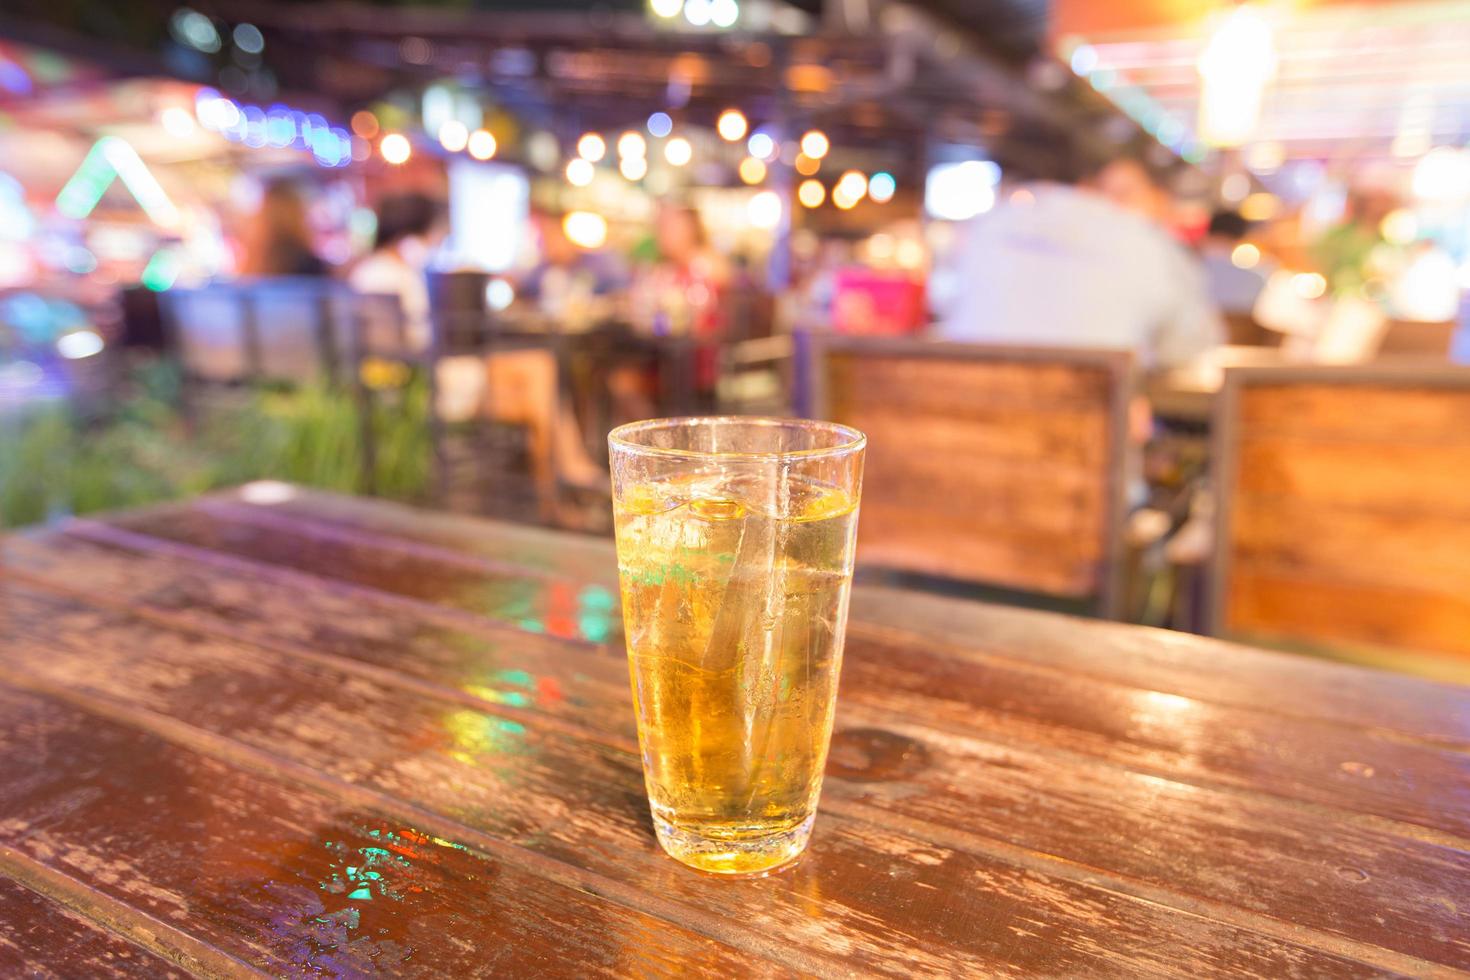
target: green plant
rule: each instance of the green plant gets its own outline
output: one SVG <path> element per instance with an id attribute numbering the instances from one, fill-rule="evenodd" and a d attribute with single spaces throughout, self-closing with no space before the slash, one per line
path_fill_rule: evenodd
<path id="1" fill-rule="evenodd" d="M 242 405 L 231 411 L 200 410 L 197 425 L 186 425 L 178 410 L 178 373 L 165 363 L 147 364 L 132 375 L 125 395 L 100 419 L 84 419 L 69 409 L 49 408 L 0 419 L 0 527 L 14 527 L 64 515 L 141 505 L 268 477 L 343 492 L 364 491 L 359 410 L 351 392 L 324 384 L 246 393 Z M 429 474 L 426 385 L 415 380 L 374 393 L 372 417 L 376 446 L 375 487 L 377 494 L 414 503 L 425 498 Z"/>

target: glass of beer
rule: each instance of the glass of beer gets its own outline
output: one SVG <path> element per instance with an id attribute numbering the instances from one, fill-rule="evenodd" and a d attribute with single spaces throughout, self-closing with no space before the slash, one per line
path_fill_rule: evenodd
<path id="1" fill-rule="evenodd" d="M 627 650 L 646 782 L 657 838 L 670 856 L 699 870 L 732 875 L 763 875 L 797 859 L 810 837 L 831 734 L 851 583 L 865 437 L 857 430 L 830 423 L 765 418 L 711 417 L 653 420 L 622 426 L 610 434 L 615 521 Z"/>

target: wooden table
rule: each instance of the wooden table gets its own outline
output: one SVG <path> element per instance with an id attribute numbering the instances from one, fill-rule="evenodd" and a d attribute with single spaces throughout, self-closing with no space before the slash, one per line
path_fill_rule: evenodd
<path id="1" fill-rule="evenodd" d="M 1470 691 L 1167 633 L 873 589 L 855 594 L 836 738 L 812 849 L 796 868 L 765 880 L 727 881 L 692 873 L 660 854 L 652 836 L 634 739 L 608 543 L 269 486 L 5 539 L 0 567 L 0 976 L 315 974 L 745 976 L 804 974 L 1138 976 L 1453 976 L 1470 969 Z"/>

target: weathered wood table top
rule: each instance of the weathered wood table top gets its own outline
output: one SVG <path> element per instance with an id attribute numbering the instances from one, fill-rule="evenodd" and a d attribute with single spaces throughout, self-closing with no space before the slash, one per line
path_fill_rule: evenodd
<path id="1" fill-rule="evenodd" d="M 662 855 L 653 838 L 639 768 L 608 543 L 257 484 L 245 491 L 5 538 L 0 555 L 0 976 L 341 975 L 635 975 L 1453 976 L 1470 967 L 1470 691 L 1173 634 L 881 590 L 855 592 L 834 746 L 812 847 L 797 867 L 763 880 L 702 877 Z"/>

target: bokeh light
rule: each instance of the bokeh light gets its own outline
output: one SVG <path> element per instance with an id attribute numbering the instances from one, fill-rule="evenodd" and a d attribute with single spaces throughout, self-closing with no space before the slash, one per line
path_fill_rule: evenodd
<path id="1" fill-rule="evenodd" d="M 411 145 L 406 136 L 398 133 L 388 133 L 381 139 L 379 146 L 379 152 L 385 161 L 393 165 L 400 165 L 404 163 L 410 158 L 412 151 Z"/>
<path id="2" fill-rule="evenodd" d="M 607 235 L 607 222 L 601 215 L 586 211 L 571 211 L 563 218 L 563 231 L 570 242 L 584 249 L 592 249 L 600 247 L 605 243 Z"/>
<path id="3" fill-rule="evenodd" d="M 667 142 L 664 151 L 665 159 L 674 166 L 685 166 L 692 160 L 692 146 L 688 140 L 682 137 L 674 137 Z"/>
<path id="4" fill-rule="evenodd" d="M 605 156 L 607 147 L 605 142 L 599 134 L 588 132 L 581 136 L 577 144 L 577 152 L 583 158 L 594 163 L 601 160 Z"/>
<path id="5" fill-rule="evenodd" d="M 722 138 L 730 142 L 736 142 L 745 137 L 748 127 L 748 121 L 740 110 L 731 108 L 724 111 L 718 118 L 716 127 L 719 134 Z"/>

